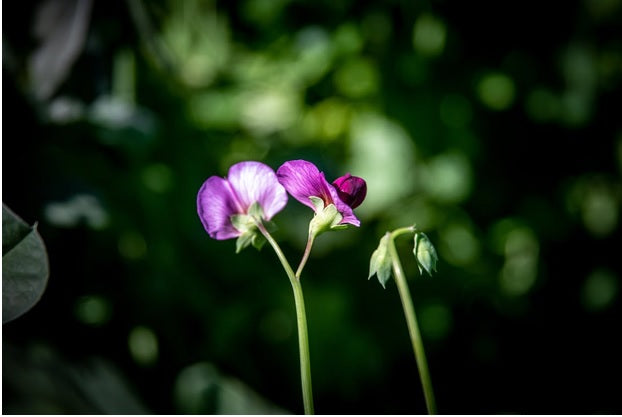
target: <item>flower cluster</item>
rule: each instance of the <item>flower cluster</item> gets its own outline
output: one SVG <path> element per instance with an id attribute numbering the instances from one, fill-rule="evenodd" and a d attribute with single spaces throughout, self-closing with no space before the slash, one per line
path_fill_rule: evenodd
<path id="1" fill-rule="evenodd" d="M 364 179 L 347 174 L 337 179 L 331 184 L 312 162 L 301 160 L 286 161 L 276 172 L 263 163 L 252 161 L 239 162 L 231 167 L 226 178 L 214 176 L 207 179 L 199 190 L 197 198 L 197 210 L 202 223 L 210 237 L 221 240 L 245 236 L 253 231 L 264 220 L 268 221 L 276 214 L 284 208 L 287 202 L 287 192 L 300 202 L 314 210 L 323 223 L 318 228 L 317 232 L 349 225 L 360 226 L 360 221 L 354 214 L 353 209 L 362 203 L 366 195 L 366 184 Z"/>

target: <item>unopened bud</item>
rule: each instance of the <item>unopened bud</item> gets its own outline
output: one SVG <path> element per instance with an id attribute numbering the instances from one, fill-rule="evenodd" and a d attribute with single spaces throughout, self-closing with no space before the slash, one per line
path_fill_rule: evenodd
<path id="1" fill-rule="evenodd" d="M 392 259 L 388 247 L 390 238 L 390 234 L 388 231 L 381 239 L 378 247 L 372 254 L 370 261 L 369 280 L 375 273 L 380 283 L 384 288 L 387 281 L 390 279 L 391 275 Z"/>
<path id="2" fill-rule="evenodd" d="M 345 203 L 353 209 L 359 206 L 364 200 L 366 196 L 367 190 L 366 182 L 362 178 L 350 175 L 348 172 L 346 175 L 338 178 L 332 183 L 336 188 L 339 198 Z"/>
<path id="3" fill-rule="evenodd" d="M 424 270 L 431 276 L 433 271 L 436 271 L 436 264 L 438 260 L 437 252 L 429 239 L 424 233 L 419 232 L 414 234 L 414 247 L 413 252 L 415 256 L 419 270 L 422 275 Z"/>

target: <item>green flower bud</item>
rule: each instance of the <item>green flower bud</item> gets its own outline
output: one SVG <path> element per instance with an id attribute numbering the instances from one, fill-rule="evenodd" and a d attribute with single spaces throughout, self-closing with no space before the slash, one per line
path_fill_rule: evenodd
<path id="1" fill-rule="evenodd" d="M 370 262 L 369 280 L 375 273 L 381 285 L 385 288 L 385 284 L 390 279 L 391 275 L 392 260 L 388 248 L 390 236 L 388 231 L 381 239 L 378 247 L 372 254 Z"/>
<path id="2" fill-rule="evenodd" d="M 432 271 L 436 271 L 436 266 L 438 259 L 437 253 L 433 245 L 427 236 L 421 232 L 417 232 L 414 236 L 414 247 L 413 252 L 415 256 L 420 273 L 422 276 L 424 269 L 431 277 Z"/>

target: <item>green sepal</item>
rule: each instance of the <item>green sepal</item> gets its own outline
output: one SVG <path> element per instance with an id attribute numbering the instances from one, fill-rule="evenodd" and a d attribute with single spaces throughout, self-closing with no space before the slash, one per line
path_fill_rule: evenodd
<path id="1" fill-rule="evenodd" d="M 334 230 L 343 230 L 347 225 L 341 225 L 340 223 L 343 217 L 334 204 L 330 204 L 318 211 L 316 213 L 309 225 L 309 234 L 312 236 L 317 236 L 327 231 Z M 324 205 L 322 200 L 316 197 L 310 197 L 316 206 L 317 208 L 320 202 Z"/>
<path id="2" fill-rule="evenodd" d="M 437 253 L 433 245 L 425 233 L 417 232 L 414 236 L 414 247 L 413 251 L 421 275 L 423 275 L 423 271 L 427 272 L 431 277 L 433 272 L 437 271 L 436 267 L 438 259 Z"/>
<path id="3" fill-rule="evenodd" d="M 231 223 L 235 229 L 243 234 L 250 231 L 254 230 L 256 228 L 257 222 L 253 216 L 246 214 L 238 214 L 230 216 Z"/>
<path id="4" fill-rule="evenodd" d="M 261 234 L 256 232 L 253 236 L 252 240 L 252 244 L 257 250 L 261 250 L 261 249 L 265 244 L 267 241 L 265 237 Z"/>
<path id="5" fill-rule="evenodd" d="M 322 211 L 323 210 L 325 206 L 324 204 L 324 200 L 316 196 L 310 196 L 309 198 L 315 208 L 315 212 L 317 213 Z"/>
<path id="6" fill-rule="evenodd" d="M 238 237 L 236 241 L 236 254 L 240 252 L 244 249 L 251 245 L 257 249 L 260 250 L 266 242 L 266 240 L 262 234 L 258 230 L 254 230 L 245 232 Z"/>
<path id="7" fill-rule="evenodd" d="M 353 225 L 349 224 L 337 224 L 330 227 L 331 232 L 332 231 L 334 231 L 345 230 L 354 227 Z"/>
<path id="8" fill-rule="evenodd" d="M 254 218 L 259 221 L 263 218 L 263 211 L 259 203 L 258 202 L 254 202 L 249 208 L 247 211 L 248 215 Z"/>
<path id="9" fill-rule="evenodd" d="M 379 245 L 377 248 L 372 254 L 370 261 L 370 269 L 368 279 L 370 279 L 375 273 L 379 281 L 383 288 L 386 288 L 385 284 L 390 279 L 391 275 L 392 259 L 388 248 L 390 236 L 388 231 L 380 240 Z"/>
<path id="10" fill-rule="evenodd" d="M 247 247 L 252 244 L 255 234 L 252 232 L 246 232 L 239 236 L 236 241 L 236 254 L 240 252 Z"/>
<path id="11" fill-rule="evenodd" d="M 255 202 L 249 208 L 246 214 L 238 214 L 231 216 L 230 220 L 234 228 L 242 234 L 236 239 L 236 253 L 238 253 L 247 247 L 251 245 L 257 249 L 261 249 L 267 240 L 264 237 L 258 229 L 257 225 L 262 223 L 268 232 L 272 232 L 276 230 L 276 225 L 271 222 L 262 220 L 263 216 L 263 211 L 259 203 Z"/>

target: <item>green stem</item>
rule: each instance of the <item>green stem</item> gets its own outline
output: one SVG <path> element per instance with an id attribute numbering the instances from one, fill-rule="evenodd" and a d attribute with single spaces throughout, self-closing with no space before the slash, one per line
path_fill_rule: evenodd
<path id="1" fill-rule="evenodd" d="M 297 277 L 296 278 L 300 279 L 301 274 L 304 267 L 308 259 L 312 247 L 314 242 L 315 236 L 314 234 L 310 233 L 308 239 L 306 247 L 302 258 L 295 275 Z"/>
<path id="2" fill-rule="evenodd" d="M 428 414 L 437 414 L 433 389 L 423 344 L 418 325 L 414 308 L 404 272 L 395 247 L 394 238 L 402 234 L 415 231 L 415 226 L 398 229 L 392 233 L 388 243 L 395 279 L 403 307 L 416 360 L 424 393 Z"/>
<path id="3" fill-rule="evenodd" d="M 303 294 L 300 281 L 293 271 L 277 242 L 272 237 L 260 222 L 258 226 L 259 229 L 271 245 L 276 253 L 289 279 L 293 289 L 296 309 L 299 344 L 301 380 L 302 387 L 303 401 L 305 414 L 314 414 L 310 362 L 307 322 Z"/>

